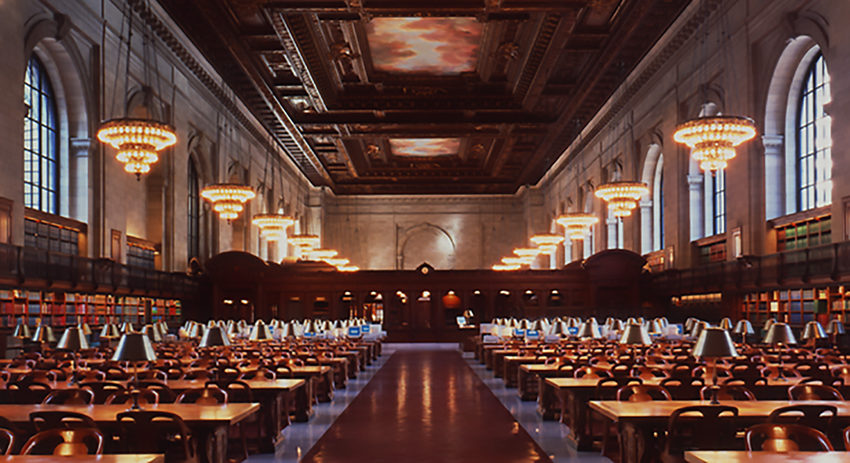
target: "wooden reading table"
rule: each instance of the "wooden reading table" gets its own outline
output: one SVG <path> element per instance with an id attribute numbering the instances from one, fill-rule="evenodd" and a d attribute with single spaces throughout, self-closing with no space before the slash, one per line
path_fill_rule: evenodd
<path id="1" fill-rule="evenodd" d="M 100 455 L 87 455 L 65 456 L 59 457 L 51 455 L 16 455 L 0 456 L 0 463 L 55 463 L 59 461 L 66 463 L 165 463 L 164 455 L 158 454 L 104 454 Z"/>
<path id="2" fill-rule="evenodd" d="M 789 452 L 785 453 L 764 451 L 749 452 L 745 451 L 685 451 L 685 461 L 689 463 L 714 463 L 718 462 L 729 463 L 837 463 L 850 461 L 850 452 L 833 451 L 829 452 Z"/>

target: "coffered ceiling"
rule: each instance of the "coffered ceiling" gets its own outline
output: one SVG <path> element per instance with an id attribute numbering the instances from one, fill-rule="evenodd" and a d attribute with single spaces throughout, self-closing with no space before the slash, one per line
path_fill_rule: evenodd
<path id="1" fill-rule="evenodd" d="M 689 0 L 158 0 L 272 134 L 315 185 L 327 185 L 338 194 L 409 194 L 514 193 L 520 185 L 536 183 L 680 12 Z"/>

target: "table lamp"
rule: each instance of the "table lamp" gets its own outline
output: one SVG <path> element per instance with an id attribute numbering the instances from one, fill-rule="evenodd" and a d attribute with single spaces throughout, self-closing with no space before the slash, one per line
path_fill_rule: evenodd
<path id="1" fill-rule="evenodd" d="M 153 325 L 145 325 L 142 330 L 142 334 L 147 336 L 151 342 L 162 342 L 162 336 L 158 329 Z"/>
<path id="2" fill-rule="evenodd" d="M 85 336 L 88 336 L 92 334 L 92 331 L 90 327 L 87 322 L 81 322 L 83 323 L 78 323 L 77 327 L 80 328 Z"/>
<path id="3" fill-rule="evenodd" d="M 765 322 L 763 326 L 763 330 L 767 333 L 770 329 L 771 325 L 775 323 L 777 321 L 776 320 L 772 318 L 768 318 Z"/>
<path id="4" fill-rule="evenodd" d="M 89 344 L 82 328 L 76 327 L 67 327 L 56 347 L 57 350 L 67 351 L 71 353 L 72 365 L 72 371 L 71 378 L 68 384 L 72 385 L 76 382 L 78 361 L 77 360 L 78 351 L 90 348 Z"/>
<path id="5" fill-rule="evenodd" d="M 718 326 L 723 329 L 728 331 L 732 329 L 733 325 L 731 319 L 727 317 L 724 317 L 720 322 Z"/>
<path id="6" fill-rule="evenodd" d="M 733 332 L 742 336 L 742 344 L 746 345 L 746 339 L 748 335 L 754 335 L 755 333 L 752 324 L 749 320 L 745 319 L 740 319 L 737 323 Z"/>
<path id="7" fill-rule="evenodd" d="M 708 323 L 704 321 L 696 321 L 692 326 L 691 336 L 696 339 L 698 339 L 702 332 L 705 328 L 710 327 Z"/>
<path id="8" fill-rule="evenodd" d="M 121 329 L 121 333 L 123 334 L 127 334 L 135 332 L 135 328 L 131 322 L 124 322 L 122 325 Z"/>
<path id="9" fill-rule="evenodd" d="M 215 326 L 206 330 L 199 343 L 198 347 L 202 348 L 224 346 L 230 346 L 231 344 L 229 336 L 223 328 L 219 326 Z"/>
<path id="10" fill-rule="evenodd" d="M 648 330 L 650 334 L 661 335 L 663 331 L 661 324 L 656 318 L 648 323 Z"/>
<path id="11" fill-rule="evenodd" d="M 262 320 L 258 320 L 255 324 L 250 333 L 249 340 L 255 342 L 267 342 L 273 340 L 272 336 L 268 327 Z"/>
<path id="12" fill-rule="evenodd" d="M 619 342 L 620 344 L 635 345 L 651 345 L 652 342 L 646 327 L 639 323 L 630 323 L 625 328 Z"/>
<path id="13" fill-rule="evenodd" d="M 700 331 L 700 336 L 692 351 L 692 356 L 705 360 L 712 379 L 710 404 L 718 404 L 717 391 L 717 380 L 716 359 L 721 358 L 735 357 L 738 355 L 735 346 L 729 333 L 726 329 L 718 327 L 706 327 Z"/>
<path id="14" fill-rule="evenodd" d="M 56 341 L 56 340 L 51 327 L 48 325 L 39 324 L 36 329 L 31 339 L 33 342 L 46 343 L 51 343 Z"/>
<path id="15" fill-rule="evenodd" d="M 813 349 L 816 345 L 818 339 L 822 339 L 827 338 L 827 334 L 820 322 L 812 320 L 806 323 L 802 337 L 803 340 L 811 341 L 811 346 Z"/>
<path id="16" fill-rule="evenodd" d="M 793 345 L 797 343 L 791 328 L 788 324 L 781 322 L 775 322 L 770 325 L 769 330 L 763 341 L 764 343 L 776 346 L 780 348 L 779 363 L 779 374 L 776 380 L 785 381 L 783 369 L 784 369 L 783 353 L 786 345 Z"/>
<path id="17" fill-rule="evenodd" d="M 611 330 L 619 332 L 623 331 L 625 327 L 625 325 L 623 321 L 619 319 L 614 319 L 612 323 Z"/>
<path id="18" fill-rule="evenodd" d="M 843 322 L 839 318 L 835 318 L 830 320 L 827 326 L 826 331 L 831 337 L 833 346 L 833 349 L 838 349 L 838 335 L 842 335 L 845 334 L 845 328 Z"/>
<path id="19" fill-rule="evenodd" d="M 147 336 L 141 333 L 133 333 L 124 334 L 121 338 L 112 359 L 114 361 L 125 361 L 133 363 L 155 361 L 157 357 L 153 348 L 151 342 Z M 135 388 L 137 389 L 133 392 L 133 404 L 131 409 L 136 410 L 140 410 L 138 399 L 139 390 L 138 373 L 138 369 L 134 363 L 133 367 Z"/>
<path id="20" fill-rule="evenodd" d="M 578 336 L 580 339 L 588 341 L 601 338 L 601 333 L 597 322 L 594 318 L 590 320 L 586 321 L 579 327 Z"/>
<path id="21" fill-rule="evenodd" d="M 193 323 L 188 330 L 188 337 L 194 339 L 202 337 L 205 331 L 206 327 L 199 323 Z"/>
<path id="22" fill-rule="evenodd" d="M 16 326 L 13 333 L 13 337 L 17 338 L 22 340 L 31 338 L 32 334 L 31 333 L 28 325 L 23 322 L 23 319 L 20 319 L 18 324 Z"/>

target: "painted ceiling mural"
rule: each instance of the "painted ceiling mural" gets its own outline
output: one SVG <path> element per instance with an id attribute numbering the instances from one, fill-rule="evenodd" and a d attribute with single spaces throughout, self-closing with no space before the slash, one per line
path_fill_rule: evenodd
<path id="1" fill-rule="evenodd" d="M 410 17 L 374 18 L 367 26 L 367 33 L 374 69 L 387 72 L 409 72 L 448 75 L 473 71 L 477 63 L 479 46 L 482 33 L 482 25 L 475 18 L 459 17 L 432 17 L 428 18 Z"/>
<path id="2" fill-rule="evenodd" d="M 459 152 L 460 146 L 460 138 L 390 138 L 389 142 L 392 153 L 396 156 L 421 157 L 434 157 L 451 155 L 455 155 Z"/>

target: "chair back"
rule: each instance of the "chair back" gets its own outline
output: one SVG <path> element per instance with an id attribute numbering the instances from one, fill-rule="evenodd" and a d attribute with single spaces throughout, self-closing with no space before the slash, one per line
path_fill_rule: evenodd
<path id="1" fill-rule="evenodd" d="M 80 388 L 91 390 L 94 394 L 94 403 L 99 404 L 103 404 L 108 396 L 115 392 L 125 390 L 125 386 L 121 383 L 108 381 L 93 381 L 91 382 L 85 382 L 80 384 Z"/>
<path id="2" fill-rule="evenodd" d="M 769 423 L 788 424 L 799 424 L 818 429 L 828 433 L 831 429 L 833 420 L 837 415 L 838 411 L 834 405 L 816 404 L 795 404 L 778 408 L 772 411 L 769 415 L 767 421 Z"/>
<path id="3" fill-rule="evenodd" d="M 2 455 L 11 455 L 16 442 L 15 435 L 13 431 L 6 428 L 0 427 L 0 452 L 2 452 Z"/>
<path id="4" fill-rule="evenodd" d="M 768 380 L 766 377 L 756 376 L 749 376 L 741 377 L 732 375 L 732 377 L 722 380 L 721 383 L 723 385 L 736 386 L 743 386 L 749 389 L 759 386 L 765 386 L 768 384 Z"/>
<path id="5" fill-rule="evenodd" d="M 242 372 L 239 378 L 241 380 L 261 379 L 272 380 L 277 379 L 276 373 L 264 367 L 260 367 L 255 369 L 246 370 Z"/>
<path id="6" fill-rule="evenodd" d="M 175 402 L 176 403 L 190 403 L 210 405 L 225 404 L 228 402 L 228 393 L 216 385 L 209 385 L 202 388 L 194 388 L 188 389 L 179 394 Z"/>
<path id="7" fill-rule="evenodd" d="M 30 437 L 24 445 L 21 452 L 22 455 L 44 455 L 67 456 L 94 454 L 102 454 L 104 437 L 97 428 L 75 428 L 67 429 L 57 428 L 41 431 Z"/>
<path id="8" fill-rule="evenodd" d="M 49 393 L 47 397 L 42 402 L 42 404 L 65 405 L 89 405 L 93 403 L 94 397 L 94 393 L 88 389 L 64 389 L 60 390 L 55 390 Z"/>
<path id="9" fill-rule="evenodd" d="M 44 410 L 29 413 L 29 419 L 36 431 L 40 431 L 59 428 L 63 429 L 84 428 L 97 428 L 96 424 L 91 417 L 78 412 L 53 410 L 49 411 Z"/>
<path id="10" fill-rule="evenodd" d="M 174 461 L 197 460 L 197 450 L 195 442 L 187 425 L 178 415 L 169 412 L 140 410 L 142 411 L 130 411 L 119 413 L 117 417 L 120 439 L 126 453 L 158 453 L 165 454 L 165 461 Z"/>
<path id="11" fill-rule="evenodd" d="M 657 385 L 633 384 L 629 384 L 618 389 L 616 395 L 616 400 L 620 401 L 639 402 L 658 400 L 672 400 L 672 396 L 664 387 Z"/>
<path id="12" fill-rule="evenodd" d="M 698 405 L 682 407 L 674 410 L 668 421 L 667 430 L 667 437 L 664 448 L 664 453 L 677 459 L 681 460 L 685 450 L 719 450 L 733 448 L 735 437 L 734 422 L 738 415 L 738 408 L 722 405 Z"/>
<path id="13" fill-rule="evenodd" d="M 167 374 L 163 371 L 156 369 L 151 370 L 147 370 L 143 372 L 137 372 L 138 379 L 164 381 L 166 381 L 168 378 Z"/>
<path id="14" fill-rule="evenodd" d="M 250 384 L 242 380 L 233 380 L 226 380 L 210 381 L 205 384 L 205 388 L 213 387 L 217 387 L 225 391 L 227 395 L 227 402 L 232 403 L 254 403 L 253 393 Z"/>
<path id="15" fill-rule="evenodd" d="M 643 380 L 636 377 L 612 377 L 599 379 L 597 382 L 594 396 L 596 400 L 616 400 L 619 389 L 627 385 L 632 384 L 638 385 L 643 384 Z"/>
<path id="16" fill-rule="evenodd" d="M 784 423 L 761 423 L 748 428 L 745 435 L 746 447 L 748 451 L 769 451 L 778 452 L 801 451 L 832 451 L 833 448 L 826 435 L 817 429 L 798 424 Z"/>
<path id="17" fill-rule="evenodd" d="M 10 398 L 14 403 L 25 404 L 32 404 L 41 403 L 44 399 L 52 390 L 51 386 L 45 382 L 23 378 L 13 382 L 7 383 L 7 388 L 10 392 Z"/>
<path id="18" fill-rule="evenodd" d="M 574 378 L 582 378 L 584 377 L 596 379 L 603 378 L 607 378 L 611 376 L 609 372 L 602 368 L 589 366 L 586 366 L 575 369 L 574 374 Z"/>
<path id="19" fill-rule="evenodd" d="M 159 403 L 174 403 L 177 398 L 177 394 L 165 383 L 153 380 L 145 380 L 138 383 L 140 388 L 149 389 L 157 391 Z"/>
<path id="20" fill-rule="evenodd" d="M 844 399 L 842 394 L 836 389 L 834 387 L 822 384 L 798 384 L 788 388 L 788 395 L 790 400 L 834 400 L 843 401 Z"/>
<path id="21" fill-rule="evenodd" d="M 154 389 L 143 389 L 139 390 L 130 391 L 130 390 L 117 391 L 113 393 L 105 399 L 105 404 L 124 404 L 133 402 L 133 395 L 138 393 L 138 403 L 142 405 L 155 405 L 159 403 L 159 394 Z"/>

